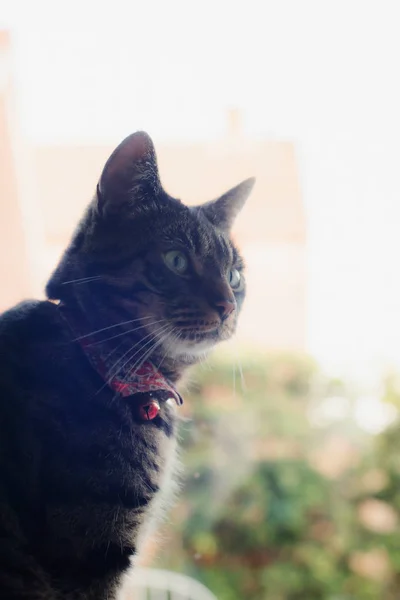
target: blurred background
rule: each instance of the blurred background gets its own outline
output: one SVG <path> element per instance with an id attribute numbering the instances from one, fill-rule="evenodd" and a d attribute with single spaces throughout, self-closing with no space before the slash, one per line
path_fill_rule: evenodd
<path id="1" fill-rule="evenodd" d="M 186 422 L 182 431 L 183 488 L 168 521 L 146 550 L 141 564 L 186 574 L 201 582 L 220 600 L 394 600 L 400 597 L 399 517 L 400 441 L 400 281 L 396 267 L 400 250 L 400 134 L 398 66 L 399 51 L 397 2 L 250 0 L 157 1 L 71 2 L 0 0 L 0 310 L 26 297 L 43 297 L 44 284 L 95 189 L 103 164 L 114 147 L 129 133 L 144 128 L 154 139 L 165 190 L 191 204 L 212 199 L 248 176 L 257 175 L 257 184 L 234 233 L 248 264 L 248 296 L 236 339 L 223 347 L 193 374 L 186 393 Z"/>

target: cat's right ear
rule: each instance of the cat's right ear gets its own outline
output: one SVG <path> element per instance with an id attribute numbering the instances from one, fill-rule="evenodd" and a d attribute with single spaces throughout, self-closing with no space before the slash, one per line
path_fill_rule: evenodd
<path id="1" fill-rule="evenodd" d="M 126 206 L 131 206 L 142 201 L 150 193 L 153 197 L 161 188 L 154 145 L 147 133 L 143 132 L 137 132 L 124 139 L 111 155 L 105 165 L 97 187 L 97 206 L 99 213 L 117 212 Z"/>

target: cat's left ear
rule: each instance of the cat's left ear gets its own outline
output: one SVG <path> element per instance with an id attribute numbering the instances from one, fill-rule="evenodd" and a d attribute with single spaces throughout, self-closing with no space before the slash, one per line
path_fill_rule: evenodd
<path id="1" fill-rule="evenodd" d="M 106 212 L 121 209 L 123 205 L 127 203 L 131 205 L 141 201 L 149 193 L 153 195 L 158 192 L 161 186 L 158 171 L 156 155 L 153 143 L 147 133 L 140 131 L 129 136 L 121 142 L 108 159 L 105 165 L 97 187 L 98 205 L 100 212 Z"/>
<path id="2" fill-rule="evenodd" d="M 227 233 L 231 230 L 234 220 L 243 207 L 252 190 L 256 180 L 253 176 L 252 178 L 247 179 L 224 194 L 216 200 L 203 204 L 200 208 L 212 224 Z"/>

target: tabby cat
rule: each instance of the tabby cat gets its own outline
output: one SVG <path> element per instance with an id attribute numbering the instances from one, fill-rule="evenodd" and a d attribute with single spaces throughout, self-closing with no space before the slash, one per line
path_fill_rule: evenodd
<path id="1" fill-rule="evenodd" d="M 162 511 L 162 494 L 172 477 L 179 409 L 182 399 L 175 387 L 185 369 L 200 360 L 219 341 L 228 339 L 233 333 L 245 293 L 242 259 L 229 237 L 232 223 L 251 191 L 254 179 L 246 180 L 216 200 L 191 208 L 168 195 L 161 186 L 153 143 L 146 133 L 138 132 L 125 139 L 112 154 L 104 168 L 95 195 L 46 288 L 47 301 L 26 301 L 0 316 L 0 598 L 10 600 L 114 600 L 122 576 L 138 552 L 151 522 Z"/>

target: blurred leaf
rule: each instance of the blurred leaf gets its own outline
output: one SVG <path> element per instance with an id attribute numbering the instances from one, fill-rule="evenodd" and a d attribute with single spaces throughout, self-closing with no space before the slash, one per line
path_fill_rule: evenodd
<path id="1" fill-rule="evenodd" d="M 242 389 L 238 370 L 234 387 L 234 363 L 219 356 L 207 367 L 200 367 L 194 375 L 195 381 L 186 397 L 186 406 L 191 420 L 183 425 L 181 434 L 182 456 L 185 466 L 183 488 L 172 514 L 166 551 L 160 554 L 158 565 L 186 572 L 200 580 L 222 600 L 375 600 L 397 600 L 400 596 L 400 554 L 397 525 L 400 512 L 400 425 L 396 423 L 376 437 L 370 437 L 348 418 L 321 428 L 312 428 L 309 419 L 310 410 L 336 396 L 352 398 L 355 392 L 342 381 L 325 379 L 307 356 L 281 355 L 241 356 L 242 370 L 246 388 Z M 385 400 L 400 406 L 399 378 L 392 376 L 384 381 Z M 378 556 L 373 577 L 368 561 L 372 562 Z"/>

